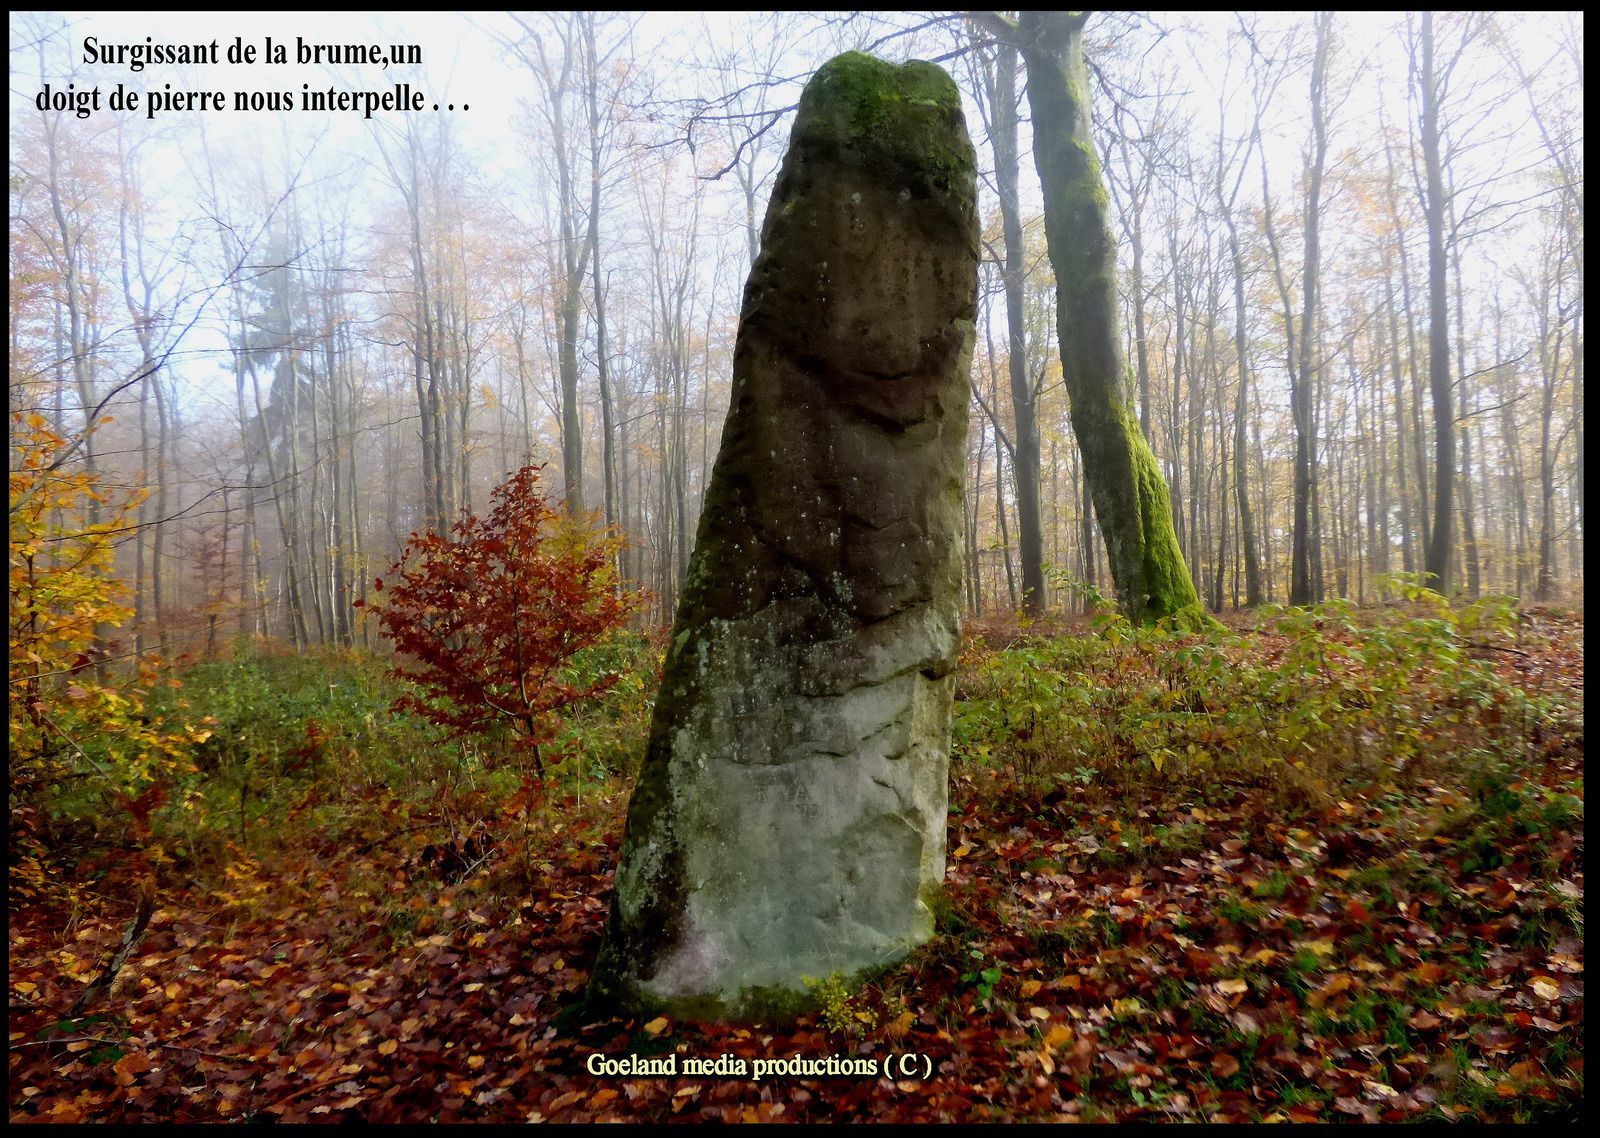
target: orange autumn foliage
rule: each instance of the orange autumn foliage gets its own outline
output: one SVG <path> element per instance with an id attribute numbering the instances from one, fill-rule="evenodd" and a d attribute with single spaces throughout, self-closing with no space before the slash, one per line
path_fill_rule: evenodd
<path id="1" fill-rule="evenodd" d="M 13 888 L 28 896 L 44 888 L 51 871 L 35 837 L 56 796 L 76 780 L 88 780 L 82 792 L 104 796 L 127 813 L 136 834 L 146 831 L 149 812 L 167 796 L 163 785 L 192 770 L 191 751 L 211 734 L 207 720 L 173 726 L 146 714 L 144 696 L 155 677 L 155 660 L 137 660 L 134 673 L 101 679 L 95 666 L 116 653 L 108 634 L 133 615 L 126 602 L 132 590 L 113 573 L 114 544 L 131 526 L 130 518 L 146 491 L 112 493 L 86 466 L 69 462 L 71 443 L 37 414 L 13 414 L 9 482 L 8 681 Z"/>
<path id="2" fill-rule="evenodd" d="M 525 466 L 492 492 L 493 510 L 483 519 L 464 511 L 448 535 L 413 532 L 386 585 L 381 577 L 373 583 L 383 599 L 364 602 L 405 659 L 394 671 L 423 690 L 397 701 L 396 708 L 415 712 L 461 737 L 499 724 L 512 729 L 515 749 L 531 755 L 536 771 L 544 771 L 540 749 L 553 738 L 559 710 L 611 688 L 618 676 L 580 679 L 572 666 L 578 655 L 620 628 L 641 603 L 638 594 L 620 588 L 613 564 L 622 539 L 610 533 L 597 538 L 553 509 L 538 488 L 540 466 Z"/>

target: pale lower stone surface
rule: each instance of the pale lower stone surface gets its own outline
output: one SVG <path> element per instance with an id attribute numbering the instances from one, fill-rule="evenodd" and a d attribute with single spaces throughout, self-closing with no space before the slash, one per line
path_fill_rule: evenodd
<path id="1" fill-rule="evenodd" d="M 612 915 L 590 993 L 606 1001 L 708 1017 L 769 1017 L 809 1002 L 805 979 L 866 972 L 893 962 L 933 932 L 927 895 L 942 884 L 952 672 L 959 639 L 961 499 L 978 251 L 973 157 L 954 84 L 933 64 L 890 65 L 852 52 L 825 65 L 806 88 L 746 292 L 727 420 L 663 673 L 648 752 L 630 807 Z"/>

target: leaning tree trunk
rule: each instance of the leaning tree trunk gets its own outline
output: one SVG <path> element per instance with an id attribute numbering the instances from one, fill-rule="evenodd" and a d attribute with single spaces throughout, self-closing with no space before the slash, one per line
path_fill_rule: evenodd
<path id="1" fill-rule="evenodd" d="M 1108 196 L 1092 140 L 1087 70 L 1083 50 L 1081 13 L 1023 12 L 1016 32 L 1027 70 L 1035 159 L 1042 187 L 1047 248 L 1056 279 L 1058 336 L 1073 430 L 1085 459 L 1084 466 L 1120 606 L 1133 622 L 1148 623 L 1185 609 L 1200 610 L 1200 601 L 1175 535 L 1168 489 L 1136 418 L 1117 320 L 1114 247 L 1108 225 Z"/>

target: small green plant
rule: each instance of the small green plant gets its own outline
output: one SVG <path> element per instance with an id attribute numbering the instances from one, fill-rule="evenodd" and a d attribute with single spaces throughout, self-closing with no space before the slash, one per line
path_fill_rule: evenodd
<path id="1" fill-rule="evenodd" d="M 995 987 L 1002 978 L 1002 969 L 998 966 L 969 971 L 961 975 L 961 982 L 975 987 L 979 1002 L 986 1006 L 991 1002 Z M 981 962 L 983 958 L 981 951 L 975 949 L 969 954 Z"/>
<path id="2" fill-rule="evenodd" d="M 1291 880 L 1288 874 L 1281 871 L 1275 871 L 1267 878 L 1257 883 L 1252 890 L 1252 894 L 1255 898 L 1263 900 L 1279 900 L 1283 898 L 1288 890 Z"/>
<path id="3" fill-rule="evenodd" d="M 819 1016 L 824 1027 L 831 1032 L 842 1034 L 858 1033 L 876 1028 L 877 1017 L 875 1012 L 860 1005 L 849 989 L 847 979 L 843 973 L 837 971 L 820 980 L 803 976 L 802 981 L 819 1002 Z"/>
<path id="4" fill-rule="evenodd" d="M 1168 976 L 1160 979 L 1156 986 L 1153 998 L 1154 1006 L 1159 1010 L 1173 1009 L 1184 1006 L 1192 999 L 1192 994 L 1187 986 L 1175 977 Z"/>
<path id="5" fill-rule="evenodd" d="M 1256 923 L 1264 917 L 1265 911 L 1262 907 L 1245 900 L 1230 897 L 1225 899 L 1218 905 L 1217 912 L 1220 917 L 1236 925 L 1247 925 Z"/>

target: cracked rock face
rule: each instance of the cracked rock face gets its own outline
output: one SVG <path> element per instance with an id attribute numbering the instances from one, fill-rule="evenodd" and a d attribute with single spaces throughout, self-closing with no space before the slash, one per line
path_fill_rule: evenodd
<path id="1" fill-rule="evenodd" d="M 806 978 L 857 974 L 891 963 L 933 932 L 927 898 L 942 882 L 952 671 L 958 646 L 959 536 L 978 254 L 974 162 L 955 85 L 939 67 L 916 61 L 899 67 L 853 52 L 823 66 L 805 89 L 745 294 L 735 358 L 731 403 L 664 669 L 646 758 L 630 807 L 613 909 L 591 993 L 624 1005 L 702 1017 L 769 1017 L 807 1004 Z"/>

